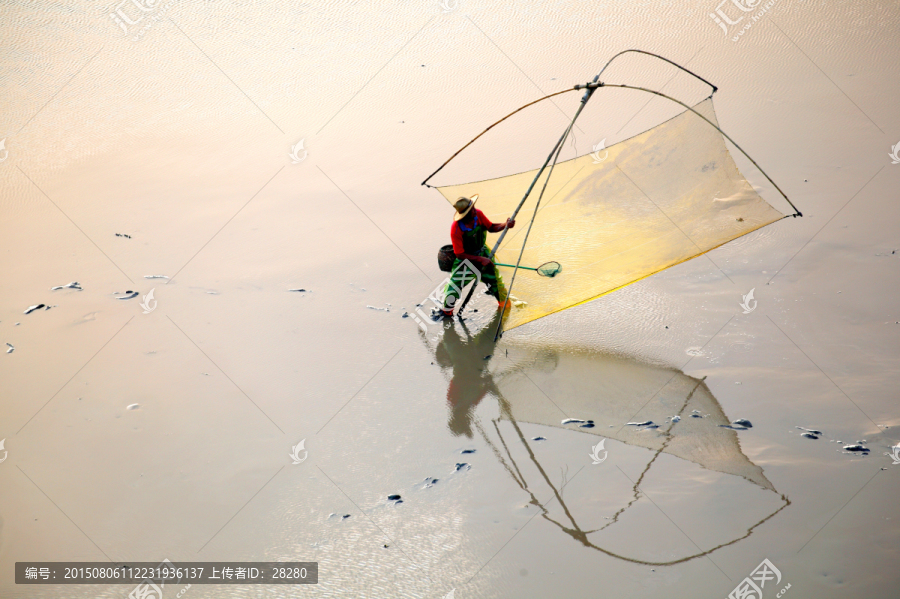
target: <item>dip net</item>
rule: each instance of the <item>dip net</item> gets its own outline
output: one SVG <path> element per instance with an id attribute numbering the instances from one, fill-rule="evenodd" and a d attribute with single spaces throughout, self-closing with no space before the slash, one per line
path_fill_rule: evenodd
<path id="1" fill-rule="evenodd" d="M 555 164 L 521 258 L 521 266 L 535 266 L 554 260 L 563 266 L 553 279 L 519 271 L 513 293 L 519 300 L 506 316 L 504 331 L 592 300 L 706 252 L 785 217 L 762 198 L 739 171 L 726 146 L 710 97 L 686 111 L 640 134 L 602 150 Z M 478 182 L 436 187 L 451 204 L 462 196 L 479 195 L 478 206 L 492 222 L 504 222 L 517 208 L 523 194 L 538 173 L 538 169 Z M 517 264 L 535 201 L 531 200 L 495 254 L 495 262 Z M 500 266 L 500 272 L 508 282 L 513 268 Z M 534 189 L 542 188 L 549 171 L 544 172 Z M 491 248 L 496 238 L 488 238 Z"/>

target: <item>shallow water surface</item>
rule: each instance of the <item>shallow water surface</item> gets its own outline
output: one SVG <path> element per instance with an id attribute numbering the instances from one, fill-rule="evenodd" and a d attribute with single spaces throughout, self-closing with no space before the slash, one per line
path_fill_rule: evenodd
<path id="1" fill-rule="evenodd" d="M 296 4 L 135 1 L 117 4 L 7 3 L 2 10 L 0 197 L 0 342 L 15 350 L 0 354 L 0 597 L 127 598 L 133 585 L 15 585 L 13 564 L 24 561 L 316 561 L 318 585 L 165 587 L 163 597 L 727 597 L 768 559 L 764 597 L 898 597 L 900 461 L 889 456 L 900 440 L 900 314 L 897 303 L 900 250 L 899 166 L 888 156 L 900 138 L 899 7 L 873 2 L 795 3 L 701 2 L 515 3 L 504 6 L 476 1 Z M 453 211 L 439 193 L 418 183 L 488 125 L 526 103 L 591 79 L 612 55 L 629 47 L 660 53 L 715 83 L 717 120 L 803 211 L 607 296 L 511 330 L 495 343 L 496 302 L 478 292 L 462 320 L 418 324 L 411 315 L 443 278 L 434 256 L 446 240 Z M 493 131 L 440 174 L 442 186 L 538 168 L 576 109 L 580 92 L 545 102 Z M 633 137 L 681 111 L 661 99 L 610 88 L 595 92 L 561 160 Z M 632 54 L 614 62 L 603 79 L 660 89 L 693 105 L 710 89 L 664 63 Z M 732 150 L 740 170 L 766 200 L 790 213 L 761 173 Z M 717 8 L 739 25 L 716 24 Z"/>

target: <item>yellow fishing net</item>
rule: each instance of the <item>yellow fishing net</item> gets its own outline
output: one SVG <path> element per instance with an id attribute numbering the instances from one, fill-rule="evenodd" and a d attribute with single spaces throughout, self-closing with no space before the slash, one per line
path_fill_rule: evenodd
<path id="1" fill-rule="evenodd" d="M 728 151 L 722 134 L 694 113 L 685 111 L 664 123 L 609 148 L 556 164 L 545 192 L 520 264 L 534 268 L 548 261 L 560 262 L 563 271 L 551 279 L 529 271 L 519 270 L 512 293 L 526 303 L 512 308 L 504 325 L 505 330 L 591 300 L 694 257 L 784 217 L 757 194 L 738 169 Z M 503 222 L 513 213 L 538 170 L 488 180 L 437 188 L 451 204 L 461 196 L 479 194 L 478 207 L 494 222 Z M 508 233 L 494 260 L 515 265 L 546 171 L 517 218 L 517 226 Z M 693 107 L 698 113 L 717 124 L 711 98 Z M 499 267 L 508 285 L 513 269 Z M 487 243 L 491 249 L 497 237 L 490 236 Z"/>

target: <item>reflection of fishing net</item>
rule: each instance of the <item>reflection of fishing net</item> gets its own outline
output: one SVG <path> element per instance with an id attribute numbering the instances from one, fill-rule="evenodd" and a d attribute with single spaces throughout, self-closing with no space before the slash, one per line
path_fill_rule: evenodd
<path id="1" fill-rule="evenodd" d="M 738 170 L 726 147 L 723 135 L 695 114 L 687 110 L 672 119 L 605 150 L 556 164 L 520 264 L 533 265 L 556 259 L 566 268 L 554 278 L 518 276 L 515 293 L 527 303 L 510 311 L 505 330 L 598 297 L 701 254 L 784 217 L 758 195 Z M 479 206 L 493 222 L 503 222 L 516 208 L 537 170 L 489 180 L 437 188 L 451 204 L 461 196 L 480 195 Z M 512 230 L 495 256 L 498 263 L 517 263 L 525 226 Z M 698 113 L 717 123 L 711 98 L 693 107 Z"/>
<path id="2" fill-rule="evenodd" d="M 737 431 L 727 428 L 729 420 L 717 400 L 704 382 L 674 370 L 652 366 L 629 360 L 567 352 L 556 358 L 552 372 L 543 373 L 524 362 L 522 366 L 529 376 L 517 376 L 515 368 L 502 377 L 499 388 L 508 401 L 508 410 L 501 413 L 503 419 L 545 425 L 594 435 L 668 454 L 697 464 L 707 469 L 744 478 L 767 490 L 775 491 L 760 467 L 752 463 L 742 451 Z M 560 424 L 567 417 L 594 421 L 594 428 L 583 428 L 575 424 Z M 628 421 L 641 422 L 651 421 L 660 426 L 656 429 L 627 425 Z M 673 416 L 679 416 L 680 421 L 672 422 Z"/>
<path id="3" fill-rule="evenodd" d="M 540 516 L 582 544 L 612 557 L 634 563 L 663 566 L 684 563 L 740 542 L 791 504 L 787 498 L 776 491 L 764 472 L 743 453 L 739 436 L 754 434 L 721 427 L 730 421 L 705 382 L 668 367 L 656 366 L 625 357 L 591 352 L 567 346 L 552 348 L 507 342 L 509 354 L 494 355 L 493 330 L 500 317 L 498 313 L 480 329 L 469 331 L 463 319 L 444 329 L 442 338 L 420 335 L 446 373 L 452 366 L 452 378 L 446 395 L 452 411 L 448 425 L 458 435 L 475 427 L 509 476 L 541 511 Z M 697 552 L 662 554 L 654 541 L 648 545 L 629 542 L 635 522 L 643 530 L 643 519 L 635 520 L 646 485 L 650 486 L 659 511 L 679 514 L 679 522 L 702 521 L 707 528 Z M 576 467 L 588 463 L 588 447 L 605 439 L 619 441 L 604 448 L 625 470 L 607 469 L 602 488 L 585 487 L 573 497 L 564 495 L 568 473 L 559 484 L 554 481 L 557 464 L 567 474 L 571 459 Z M 584 451 L 577 456 L 538 449 L 537 431 L 528 425 L 539 425 L 550 442 L 584 432 Z M 500 413 L 485 423 L 471 412 L 487 393 L 497 398 Z M 656 485 L 676 482 L 684 476 L 680 492 L 655 493 Z M 594 428 L 581 427 L 576 423 L 562 425 L 563 419 L 594 420 Z M 651 421 L 660 424 L 659 428 L 626 426 L 627 421 Z M 724 475 L 696 477 L 695 468 L 703 468 Z M 635 479 L 643 453 L 647 464 Z M 735 500 L 735 510 L 717 508 Z M 547 486 L 556 500 L 547 503 Z M 679 498 L 691 487 L 697 494 Z M 639 451 L 625 449 L 625 445 L 647 449 Z M 614 527 L 611 536 L 602 532 Z"/>

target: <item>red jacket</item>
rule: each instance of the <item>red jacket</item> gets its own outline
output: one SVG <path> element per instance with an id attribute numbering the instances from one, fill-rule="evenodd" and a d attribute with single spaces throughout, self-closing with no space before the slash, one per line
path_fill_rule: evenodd
<path id="1" fill-rule="evenodd" d="M 454 221 L 451 227 L 451 240 L 454 252 L 458 256 L 465 253 L 463 238 L 463 232 L 460 226 L 461 221 Z M 487 228 L 490 232 L 494 225 L 484 214 L 484 213 L 476 208 L 472 208 L 475 213 L 475 227 L 482 226 Z"/>

